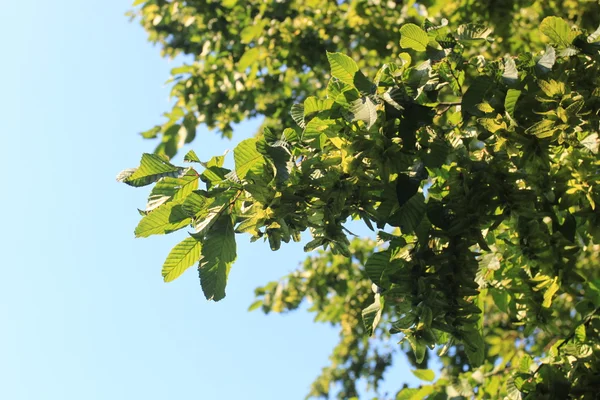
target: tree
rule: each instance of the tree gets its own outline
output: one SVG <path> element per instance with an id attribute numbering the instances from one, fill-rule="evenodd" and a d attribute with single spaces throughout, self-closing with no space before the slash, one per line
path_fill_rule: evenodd
<path id="1" fill-rule="evenodd" d="M 332 363 L 314 383 L 310 396 L 328 396 L 333 384 L 339 384 L 338 398 L 357 396 L 356 381 L 363 377 L 376 389 L 395 351 L 380 346 L 393 335 L 408 352 L 424 385 L 418 389 L 402 389 L 396 398 L 476 397 L 481 398 L 594 398 L 600 386 L 600 331 L 599 221 L 600 179 L 598 154 L 600 29 L 588 35 L 584 28 L 598 25 L 597 3 L 565 3 L 560 11 L 547 2 L 470 4 L 370 2 L 224 2 L 143 0 L 137 14 L 153 40 L 161 44 L 166 55 L 193 54 L 195 62 L 173 69 L 175 106 L 164 124 L 142 134 L 146 137 L 162 137 L 155 153 L 143 155 L 139 168 L 123 171 L 117 179 L 135 187 L 155 183 L 135 234 L 141 237 L 172 232 L 191 225 L 194 231 L 171 251 L 162 269 L 167 282 L 198 261 L 201 286 L 208 300 L 223 299 L 228 273 L 235 259 L 235 233 L 268 240 L 273 251 L 308 230 L 312 237 L 305 250 L 322 249 L 293 274 L 256 290 L 258 300 L 252 307 L 277 312 L 295 309 L 304 299 L 310 299 L 318 320 L 340 324 L 340 342 L 332 356 Z M 179 167 L 170 160 L 184 144 L 194 140 L 196 124 L 205 123 L 230 137 L 232 123 L 260 114 L 266 117 L 258 136 L 241 142 L 233 151 L 235 169 L 223 168 L 223 155 L 202 163 L 191 150 L 183 159 L 199 167 Z M 377 233 L 378 241 L 353 239 L 343 224 L 350 219 L 360 219 Z M 437 347 L 444 366 L 437 380 L 427 368 L 428 350 Z M 460 24 L 477 12 L 485 23 Z M 560 14 L 578 22 L 577 26 L 548 14 Z"/>

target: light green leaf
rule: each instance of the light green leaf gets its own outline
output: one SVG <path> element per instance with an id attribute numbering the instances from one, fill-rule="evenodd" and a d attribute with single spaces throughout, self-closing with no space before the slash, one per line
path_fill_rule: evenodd
<path id="1" fill-rule="evenodd" d="M 536 123 L 531 126 L 524 132 L 534 135 L 539 138 L 544 138 L 552 136 L 554 132 L 555 121 L 549 120 L 543 120 Z"/>
<path id="2" fill-rule="evenodd" d="M 162 274 L 165 282 L 169 282 L 179 277 L 189 267 L 200 259 L 200 253 L 202 245 L 201 242 L 192 237 L 188 237 L 174 247 L 169 254 L 163 265 Z"/>
<path id="3" fill-rule="evenodd" d="M 411 372 L 418 378 L 422 380 L 430 382 L 434 381 L 435 377 L 435 375 L 434 371 L 427 369 L 418 369 L 416 370 L 412 370 Z"/>
<path id="4" fill-rule="evenodd" d="M 215 223 L 208 232 L 202 246 L 199 273 L 202 289 L 207 300 L 219 301 L 225 297 L 225 291 L 228 275 L 232 264 L 236 258 L 236 244 L 231 216 L 227 215 L 222 215 Z"/>
<path id="5" fill-rule="evenodd" d="M 166 177 L 159 180 L 152 190 L 146 207 L 146 211 L 151 211 L 168 201 L 182 199 L 189 195 L 192 191 L 197 189 L 198 185 L 198 175 L 193 169 L 189 169 L 186 174 L 179 178 Z"/>
<path id="6" fill-rule="evenodd" d="M 572 42 L 576 35 L 571 29 L 568 23 L 564 19 L 557 17 L 551 16 L 546 18 L 541 22 L 539 30 L 545 35 L 554 43 L 560 46 L 564 47 L 568 47 Z"/>
<path id="7" fill-rule="evenodd" d="M 484 41 L 486 41 L 489 35 L 492 31 L 491 29 L 481 24 L 472 23 L 468 24 L 460 25 L 457 29 L 457 40 L 464 44 L 478 44 Z"/>
<path id="8" fill-rule="evenodd" d="M 413 49 L 417 51 L 425 51 L 428 43 L 429 43 L 429 38 L 426 32 L 416 25 L 411 23 L 403 25 L 400 29 L 401 37 L 400 46 L 404 48 L 408 48 Z"/>
<path id="9" fill-rule="evenodd" d="M 245 70 L 253 64 L 256 63 L 260 53 L 259 48 L 255 47 L 248 49 L 242 56 L 238 62 L 238 70 L 243 71 Z"/>
<path id="10" fill-rule="evenodd" d="M 182 207 L 182 199 L 166 203 L 144 216 L 135 229 L 135 237 L 147 237 L 156 234 L 167 234 L 180 229 L 191 223 L 191 220 L 184 211 Z"/>
<path id="11" fill-rule="evenodd" d="M 554 295 L 555 295 L 559 288 L 559 286 L 557 283 L 557 278 L 555 277 L 550 285 L 546 290 L 544 293 L 542 306 L 545 308 L 549 308 L 551 306 Z"/>
<path id="12" fill-rule="evenodd" d="M 125 183 L 131 186 L 138 187 L 145 186 L 157 181 L 164 177 L 180 177 L 186 173 L 189 169 L 174 166 L 159 155 L 144 153 L 141 158 L 140 167 L 134 169 L 130 169 L 123 171 L 117 176 L 117 180 Z"/>
<path id="13" fill-rule="evenodd" d="M 184 157 L 184 161 L 187 162 L 193 162 L 200 163 L 201 161 L 193 150 L 190 150 Z"/>
<path id="14" fill-rule="evenodd" d="M 327 57 L 330 65 L 331 71 L 331 75 L 336 78 L 345 83 L 350 85 L 355 86 L 355 79 L 356 75 L 359 71 L 358 65 L 352 59 L 346 55 L 341 53 L 333 53 L 327 52 Z"/>
<path id="15" fill-rule="evenodd" d="M 259 152 L 256 147 L 257 139 L 251 138 L 245 140 L 238 144 L 234 150 L 235 171 L 238 178 L 243 180 L 250 171 L 258 169 L 264 165 L 264 158 Z"/>

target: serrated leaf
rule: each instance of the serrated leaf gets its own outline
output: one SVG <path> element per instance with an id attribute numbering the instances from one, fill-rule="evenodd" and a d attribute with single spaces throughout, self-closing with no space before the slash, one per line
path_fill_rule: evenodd
<path id="1" fill-rule="evenodd" d="M 541 32 L 549 38 L 552 42 L 564 47 L 568 47 L 572 42 L 576 35 L 572 31 L 568 23 L 564 19 L 557 17 L 552 16 L 544 18 L 541 23 L 539 28 Z"/>
<path id="2" fill-rule="evenodd" d="M 180 177 L 187 172 L 187 168 L 176 167 L 160 156 L 155 154 L 143 153 L 139 168 L 134 169 L 130 169 L 123 171 L 117 176 L 117 180 L 125 183 L 131 186 L 138 187 L 145 186 L 157 181 L 164 177 Z"/>
<path id="3" fill-rule="evenodd" d="M 256 147 L 257 139 L 251 138 L 241 142 L 234 150 L 235 171 L 239 179 L 244 179 L 251 170 L 259 170 L 264 164 L 264 159 Z"/>
<path id="4" fill-rule="evenodd" d="M 564 95 L 566 91 L 566 87 L 564 82 L 551 79 L 549 80 L 542 80 L 538 81 L 538 84 L 546 96 L 551 97 L 560 96 Z"/>
<path id="5" fill-rule="evenodd" d="M 425 51 L 429 42 L 429 38 L 426 32 L 416 25 L 411 23 L 403 25 L 400 29 L 401 36 L 400 47 L 412 49 L 418 51 Z"/>
<path id="6" fill-rule="evenodd" d="M 328 51 L 327 56 L 331 70 L 331 75 L 334 77 L 347 84 L 354 86 L 354 82 L 355 76 L 359 69 L 357 64 L 351 58 L 344 54 L 340 53 L 329 53 Z"/>
<path id="7" fill-rule="evenodd" d="M 291 106 L 290 114 L 292 118 L 300 128 L 304 128 L 305 126 L 304 113 L 304 105 L 302 104 L 295 104 Z"/>
<path id="8" fill-rule="evenodd" d="M 418 378 L 422 380 L 430 382 L 434 381 L 435 377 L 435 375 L 434 371 L 427 369 L 418 369 L 416 370 L 412 370 L 411 372 Z"/>
<path id="9" fill-rule="evenodd" d="M 222 215 L 215 223 L 208 232 L 204 240 L 201 251 L 201 257 L 199 268 L 199 272 L 200 280 L 203 292 L 207 300 L 219 301 L 225 297 L 225 291 L 228 275 L 232 264 L 236 258 L 236 244 L 231 216 L 227 215 Z"/>
<path id="10" fill-rule="evenodd" d="M 147 237 L 156 234 L 167 234 L 180 229 L 190 224 L 191 220 L 182 208 L 182 199 L 166 203 L 144 216 L 135 229 L 135 237 Z"/>
<path id="11" fill-rule="evenodd" d="M 184 157 L 184 161 L 187 162 L 193 162 L 200 163 L 201 161 L 193 150 L 190 150 Z"/>
<path id="12" fill-rule="evenodd" d="M 192 237 L 188 237 L 174 247 L 169 254 L 163 265 L 162 274 L 165 282 L 170 282 L 182 275 L 184 271 L 200 259 L 200 253 L 202 245 L 201 242 Z"/>
<path id="13" fill-rule="evenodd" d="M 514 113 L 516 106 L 516 104 L 520 96 L 521 92 L 520 90 L 513 89 L 509 89 L 506 95 L 504 104 L 506 112 L 510 115 L 510 117 L 514 119 Z"/>
<path id="14" fill-rule="evenodd" d="M 534 135 L 539 138 L 544 138 L 552 136 L 554 132 L 555 121 L 549 120 L 543 120 L 536 123 L 531 126 L 524 132 Z"/>
<path id="15" fill-rule="evenodd" d="M 198 185 L 198 177 L 196 171 L 189 169 L 186 174 L 179 178 L 166 177 L 159 180 L 152 190 L 147 202 L 146 211 L 151 211 L 168 201 L 182 199 L 189 195 L 192 191 L 197 189 Z"/>

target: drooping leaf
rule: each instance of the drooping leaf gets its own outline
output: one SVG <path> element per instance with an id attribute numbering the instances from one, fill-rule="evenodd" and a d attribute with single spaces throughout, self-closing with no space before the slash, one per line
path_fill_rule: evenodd
<path id="1" fill-rule="evenodd" d="M 506 112 L 510 115 L 510 117 L 514 119 L 514 114 L 517 102 L 522 91 L 514 89 L 509 89 L 506 95 L 504 104 Z"/>
<path id="2" fill-rule="evenodd" d="M 163 265 L 162 274 L 165 282 L 169 282 L 179 277 L 188 268 L 200 259 L 200 253 L 202 245 L 201 242 L 192 237 L 188 237 L 174 247 L 169 254 Z"/>
<path id="3" fill-rule="evenodd" d="M 375 301 L 369 306 L 362 311 L 362 317 L 364 325 L 366 330 L 366 334 L 369 336 L 373 335 L 375 329 L 379 323 L 382 313 L 383 307 L 383 300 L 380 294 L 375 294 Z"/>
<path id="4" fill-rule="evenodd" d="M 389 285 L 389 280 L 386 275 L 390 273 L 390 253 L 386 251 L 382 252 L 377 252 L 372 254 L 367 260 L 365 264 L 365 272 L 370 279 L 379 287 L 383 288 L 387 288 Z"/>
<path id="5" fill-rule="evenodd" d="M 199 273 L 202 289 L 207 300 L 219 301 L 225 297 L 225 291 L 228 275 L 232 264 L 236 258 L 236 244 L 231 216 L 227 215 L 222 215 L 208 231 L 202 246 Z"/>

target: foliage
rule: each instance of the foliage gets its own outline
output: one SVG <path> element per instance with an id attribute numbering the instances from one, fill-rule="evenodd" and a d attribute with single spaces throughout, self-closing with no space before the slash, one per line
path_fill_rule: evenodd
<path id="1" fill-rule="evenodd" d="M 332 363 L 314 383 L 309 396 L 329 396 L 332 384 L 339 383 L 338 398 L 358 396 L 356 381 L 365 378 L 376 392 L 396 348 L 387 344 L 393 335 L 407 351 L 423 386 L 399 391 L 396 398 L 594 398 L 600 388 L 600 275 L 598 254 L 600 241 L 598 132 L 600 121 L 600 33 L 590 34 L 553 15 L 537 21 L 540 31 L 526 34 L 539 49 L 497 59 L 506 50 L 527 50 L 523 40 L 493 40 L 487 27 L 480 24 L 452 25 L 420 19 L 411 3 L 402 7 L 389 3 L 374 12 L 364 2 L 252 3 L 145 2 L 140 15 L 153 40 L 161 42 L 167 54 L 199 52 L 200 57 L 173 86 L 177 104 L 167 123 L 144 136 L 163 135 L 156 155 L 144 154 L 139 168 L 122 172 L 118 179 L 134 187 L 156 183 L 135 235 L 166 234 L 191 225 L 193 233 L 173 249 L 162 270 L 166 281 L 173 279 L 198 261 L 202 288 L 207 299 L 223 299 L 227 277 L 235 258 L 235 233 L 268 240 L 273 251 L 308 230 L 312 237 L 305 250 L 322 249 L 293 274 L 257 290 L 258 301 L 251 307 L 276 312 L 293 310 L 308 298 L 319 321 L 340 325 L 340 342 L 332 355 Z M 202 163 L 192 151 L 184 158 L 199 167 L 177 167 L 168 160 L 184 142 L 190 142 L 197 122 L 219 127 L 226 136 L 232 122 L 263 113 L 268 119 L 258 137 L 243 141 L 233 150 L 234 170 L 225 168 L 223 155 Z M 378 241 L 348 239 L 347 220 L 361 220 L 377 233 Z M 437 349 L 443 365 L 440 377 L 426 369 L 430 349 Z M 466 12 L 469 8 L 458 8 L 451 21 Z M 579 10 L 582 22 L 589 16 L 582 5 Z M 216 32 L 216 40 L 207 42 L 208 31 Z M 430 12 L 445 6 L 431 4 Z"/>

